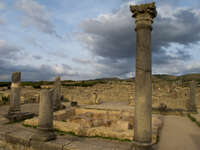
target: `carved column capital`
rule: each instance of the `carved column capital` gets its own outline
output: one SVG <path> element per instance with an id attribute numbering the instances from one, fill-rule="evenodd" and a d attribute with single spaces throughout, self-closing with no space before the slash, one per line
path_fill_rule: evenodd
<path id="1" fill-rule="evenodd" d="M 157 15 L 156 7 L 154 2 L 152 3 L 137 5 L 131 5 L 130 7 L 130 11 L 134 14 L 131 16 L 137 20 L 135 20 L 136 26 L 136 31 L 138 28 L 142 28 L 149 27 L 151 29 L 152 29 L 151 24 L 152 26 L 153 20 Z"/>

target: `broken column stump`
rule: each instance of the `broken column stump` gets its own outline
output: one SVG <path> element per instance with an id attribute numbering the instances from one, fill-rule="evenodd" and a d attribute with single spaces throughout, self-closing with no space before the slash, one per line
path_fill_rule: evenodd
<path id="1" fill-rule="evenodd" d="M 31 138 L 33 140 L 39 141 L 43 141 L 43 142 L 51 140 L 56 139 L 56 136 L 53 130 L 53 100 L 52 98 L 53 94 L 53 90 L 51 89 L 52 90 L 43 89 L 40 93 L 40 98 L 39 111 L 39 115 L 37 131 L 35 133 Z"/>
<path id="2" fill-rule="evenodd" d="M 196 82 L 195 81 L 191 81 L 189 86 L 190 88 L 190 96 L 188 100 L 187 101 L 187 111 L 190 112 L 197 112 L 196 103 Z"/>
<path id="3" fill-rule="evenodd" d="M 35 115 L 33 113 L 25 112 L 21 112 L 20 102 L 21 88 L 20 81 L 21 83 L 21 72 L 13 72 L 12 75 L 11 91 L 10 96 L 10 106 L 8 112 L 8 114 L 4 117 L 7 117 L 10 121 L 14 122 L 12 121 L 17 121 L 24 120 L 30 118 L 31 118 Z"/>
<path id="4" fill-rule="evenodd" d="M 54 89 L 53 98 L 53 109 L 56 110 L 64 109 L 65 107 L 65 106 L 61 104 L 61 83 L 59 75 L 57 78 L 56 76 L 56 79 L 54 83 L 54 86 L 53 91 Z"/>

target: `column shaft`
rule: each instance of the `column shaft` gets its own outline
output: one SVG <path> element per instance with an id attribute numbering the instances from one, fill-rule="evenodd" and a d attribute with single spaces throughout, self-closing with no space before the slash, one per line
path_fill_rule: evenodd
<path id="1" fill-rule="evenodd" d="M 53 127 L 53 105 L 52 94 L 54 94 L 50 91 L 46 90 L 42 90 L 40 94 L 40 100 L 39 113 L 38 128 L 41 129 L 52 129 Z"/>
<path id="2" fill-rule="evenodd" d="M 136 34 L 136 71 L 135 82 L 136 86 L 135 101 L 136 102 L 135 109 L 135 116 L 134 133 L 134 137 L 135 149 L 138 150 L 147 150 L 151 149 L 152 139 L 152 61 L 151 38 L 151 32 L 152 28 L 153 18 L 155 18 L 157 14 L 155 3 L 148 3 L 150 4 L 145 4 L 130 6 L 130 9 L 133 14 L 133 16 L 131 16 L 135 18 L 136 28 L 135 27 Z"/>
<path id="3" fill-rule="evenodd" d="M 40 141 L 47 141 L 52 140 L 56 138 L 56 136 L 53 131 L 53 100 L 52 98 L 53 94 L 53 90 L 51 90 L 43 89 L 40 93 L 40 102 L 39 111 L 38 126 L 37 130 L 34 135 L 33 135 L 31 139 L 33 140 Z"/>
<path id="4" fill-rule="evenodd" d="M 56 77 L 56 79 L 54 85 L 54 91 L 53 100 L 53 104 L 54 110 L 57 110 L 61 108 L 61 86 L 60 77 Z"/>
<path id="5" fill-rule="evenodd" d="M 137 35 L 136 44 L 136 75 L 135 79 L 136 85 L 136 97 L 135 118 L 135 124 L 134 137 L 135 141 L 142 142 L 146 142 L 151 143 L 152 135 L 152 124 L 151 126 L 152 118 L 152 95 L 151 66 L 151 32 L 150 28 L 146 27 L 142 28 L 136 28 Z"/>
<path id="6" fill-rule="evenodd" d="M 13 72 L 12 75 L 11 93 L 10 94 L 10 103 L 9 114 L 13 114 L 21 112 L 20 111 L 20 102 L 21 88 L 20 84 L 21 78 L 21 73 L 19 72 Z"/>

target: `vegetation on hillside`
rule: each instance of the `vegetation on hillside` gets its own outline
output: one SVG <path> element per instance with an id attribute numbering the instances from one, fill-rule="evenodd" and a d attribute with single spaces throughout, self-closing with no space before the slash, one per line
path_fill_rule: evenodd
<path id="1" fill-rule="evenodd" d="M 106 83 L 106 81 L 98 80 L 91 80 L 89 81 L 84 81 L 72 83 L 69 84 L 63 83 L 62 86 L 68 86 L 66 87 L 73 86 L 84 87 L 88 87 L 93 86 L 97 84 L 102 84 Z"/>
<path id="2" fill-rule="evenodd" d="M 97 84 L 104 84 L 110 82 L 134 82 L 135 80 L 135 78 L 124 79 L 114 78 L 99 78 L 101 79 L 86 80 L 82 81 L 64 80 L 61 81 L 62 85 L 68 87 L 73 86 L 84 87 L 88 87 L 93 86 Z M 164 74 L 156 74 L 152 75 L 152 81 L 158 81 L 158 83 L 161 79 L 163 81 L 176 82 L 182 82 L 184 86 L 188 86 L 188 85 L 190 81 L 195 80 L 199 85 L 200 83 L 200 74 L 189 74 L 180 76 L 176 76 Z M 41 88 L 42 85 L 53 85 L 54 81 L 24 81 L 20 83 L 22 84 L 20 85 L 25 86 L 31 86 L 34 88 Z M 0 87 L 6 87 L 10 88 L 11 82 L 0 82 Z"/>

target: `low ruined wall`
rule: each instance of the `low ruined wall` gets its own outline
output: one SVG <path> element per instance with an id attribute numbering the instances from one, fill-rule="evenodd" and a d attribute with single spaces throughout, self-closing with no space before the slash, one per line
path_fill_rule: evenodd
<path id="1" fill-rule="evenodd" d="M 130 95 L 134 95 L 133 84 L 127 83 L 118 83 L 116 84 L 112 83 L 108 83 L 106 84 L 98 84 L 94 86 L 90 87 L 63 87 L 62 90 L 62 94 L 63 94 L 65 98 L 69 99 L 70 101 L 74 100 L 80 102 L 78 103 L 87 104 L 92 104 L 94 100 L 94 93 L 97 93 L 97 97 L 101 100 L 105 102 L 112 101 L 125 101 L 129 99 L 130 97 Z"/>
<path id="2" fill-rule="evenodd" d="M 63 87 L 62 90 L 62 94 L 63 94 L 65 98 L 69 99 L 71 101 L 78 101 L 78 103 L 83 104 L 93 104 L 94 98 L 92 95 L 93 93 L 97 93 L 99 99 L 104 102 L 113 101 L 111 102 L 118 101 L 130 101 L 131 97 L 135 100 L 135 84 L 131 82 L 119 82 L 115 83 L 100 84 L 90 87 Z M 187 101 L 189 98 L 189 87 L 185 87 L 179 84 L 177 84 L 170 82 L 161 82 L 157 83 L 153 83 L 152 86 L 152 103 L 153 107 L 159 107 L 160 103 L 162 103 L 166 104 L 169 108 L 176 109 L 180 108 L 182 109 L 186 109 L 186 105 Z M 200 88 L 197 88 L 196 93 L 196 99 L 197 107 L 200 107 Z"/>

